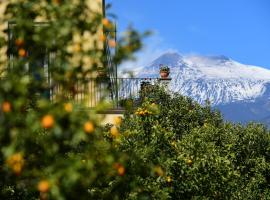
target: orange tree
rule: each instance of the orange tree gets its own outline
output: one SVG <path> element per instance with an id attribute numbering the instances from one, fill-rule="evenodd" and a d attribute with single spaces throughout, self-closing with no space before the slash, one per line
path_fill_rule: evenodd
<path id="1" fill-rule="evenodd" d="M 87 78 L 99 68 L 107 67 L 103 48 L 99 46 L 107 39 L 100 30 L 104 28 L 111 33 L 107 37 L 110 46 L 115 48 L 113 24 L 100 13 L 95 11 L 92 7 L 93 0 L 52 0 L 30 1 L 13 0 L 11 1 L 2 1 L 0 7 L 0 67 L 1 71 L 0 90 L 0 145 L 0 199 L 35 199 L 39 197 L 43 199 L 119 199 L 123 190 L 112 184 L 115 179 L 123 183 L 126 170 L 125 163 L 128 158 L 124 153 L 118 153 L 110 142 L 106 141 L 103 136 L 103 130 L 95 110 L 86 111 L 82 105 L 75 104 L 72 97 L 78 93 L 74 86 L 78 83 L 84 84 Z M 142 45 L 140 39 L 143 35 L 130 28 L 118 44 L 118 52 L 114 58 L 116 63 L 131 57 L 133 52 L 139 49 Z M 53 102 L 48 98 L 52 87 L 59 87 L 58 93 L 53 94 Z M 103 190 L 108 184 L 112 186 L 111 191 Z M 8 30 L 7 22 L 11 22 Z"/>
<path id="2" fill-rule="evenodd" d="M 136 158 L 137 162 L 126 162 L 130 168 L 136 168 L 139 163 L 146 166 L 144 171 L 151 171 L 153 176 L 144 176 L 140 173 L 134 173 L 127 176 L 130 180 L 138 180 L 136 183 L 138 187 L 142 187 L 142 189 L 131 192 L 137 198 L 143 197 L 147 199 L 231 199 L 267 199 L 270 197 L 269 188 L 270 178 L 269 180 L 270 164 L 269 156 L 270 150 L 270 139 L 269 132 L 264 126 L 256 124 L 251 124 L 245 127 L 224 122 L 219 112 L 211 109 L 209 105 L 202 106 L 196 103 L 189 98 L 176 94 L 169 95 L 162 89 L 157 86 L 153 86 L 145 95 L 140 107 L 131 114 L 127 114 L 120 128 L 122 135 L 119 145 L 119 149 L 124 152 L 128 153 L 131 157 Z M 159 188 L 160 193 L 154 192 L 153 188 Z"/>

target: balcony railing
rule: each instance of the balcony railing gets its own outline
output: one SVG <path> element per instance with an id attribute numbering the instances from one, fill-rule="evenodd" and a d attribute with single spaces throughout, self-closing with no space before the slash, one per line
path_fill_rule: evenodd
<path id="1" fill-rule="evenodd" d="M 157 83 L 159 79 L 157 78 L 119 78 L 117 79 L 118 87 L 118 100 L 120 101 L 124 99 L 138 99 L 140 96 L 140 92 L 143 87 L 147 85 L 153 85 Z"/>
<path id="2" fill-rule="evenodd" d="M 74 86 L 74 94 L 67 94 L 67 98 L 73 99 L 77 103 L 81 104 L 88 108 L 93 108 L 97 106 L 100 102 L 105 101 L 110 102 L 112 106 L 112 109 L 119 109 L 123 107 L 122 102 L 126 100 L 132 99 L 134 101 L 138 101 L 140 97 L 140 92 L 142 88 L 146 85 L 152 85 L 158 82 L 159 78 L 115 78 L 112 83 L 117 83 L 117 92 L 111 92 L 112 86 L 111 78 L 107 80 L 105 79 L 96 79 L 90 78 L 92 79 L 88 79 L 86 83 L 79 83 Z M 51 91 L 51 99 L 53 100 L 57 98 L 57 94 L 61 93 L 61 88 L 58 86 L 54 86 Z"/>

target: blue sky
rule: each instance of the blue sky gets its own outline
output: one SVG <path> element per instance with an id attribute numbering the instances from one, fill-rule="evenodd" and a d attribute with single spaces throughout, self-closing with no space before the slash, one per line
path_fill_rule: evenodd
<path id="1" fill-rule="evenodd" d="M 246 64 L 262 66 L 270 69 L 270 0 L 165 0 L 109 0 L 106 2 L 112 2 L 113 6 L 111 12 L 116 13 L 118 17 L 117 22 L 119 31 L 124 30 L 130 23 L 140 31 L 147 30 L 152 30 L 155 34 L 145 41 L 146 47 L 143 51 L 144 53 L 138 54 L 138 66 L 151 61 L 155 56 L 169 50 L 175 50 L 181 53 L 186 54 L 217 55 L 225 55 L 239 62 Z"/>

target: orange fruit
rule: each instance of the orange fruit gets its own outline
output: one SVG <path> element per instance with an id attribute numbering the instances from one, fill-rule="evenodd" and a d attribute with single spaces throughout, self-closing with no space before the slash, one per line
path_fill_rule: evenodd
<path id="1" fill-rule="evenodd" d="M 125 169 L 122 165 L 118 167 L 117 171 L 120 176 L 123 176 L 125 173 Z"/>
<path id="2" fill-rule="evenodd" d="M 68 112 L 72 112 L 73 108 L 72 104 L 70 103 L 65 103 L 64 106 L 65 111 Z"/>
<path id="3" fill-rule="evenodd" d="M 122 118 L 119 116 L 117 117 L 115 117 L 114 120 L 114 124 L 119 126 L 119 124 L 120 126 L 122 122 Z"/>
<path id="4" fill-rule="evenodd" d="M 106 36 L 103 34 L 102 33 L 99 37 L 99 40 L 103 42 L 106 41 Z"/>
<path id="5" fill-rule="evenodd" d="M 48 114 L 49 115 L 45 115 L 42 119 L 41 121 L 42 127 L 48 129 L 53 127 L 54 125 L 54 117 L 53 116 Z"/>
<path id="6" fill-rule="evenodd" d="M 11 106 L 10 102 L 6 101 L 2 103 L 2 108 L 3 112 L 7 113 L 11 111 Z"/>
<path id="7" fill-rule="evenodd" d="M 26 53 L 27 54 L 25 49 L 21 48 L 20 50 L 19 48 L 18 55 L 21 57 L 26 57 Z"/>
<path id="8" fill-rule="evenodd" d="M 106 18 L 105 17 L 102 21 L 102 23 L 105 27 L 109 28 L 111 26 L 111 22 Z"/>
<path id="9" fill-rule="evenodd" d="M 24 40 L 20 38 L 18 38 L 18 40 L 17 38 L 15 42 L 16 46 L 20 47 L 24 45 Z"/>
<path id="10" fill-rule="evenodd" d="M 17 163 L 13 165 L 12 168 L 12 169 L 16 175 L 22 174 L 21 173 L 23 166 L 22 164 L 18 163 Z"/>
<path id="11" fill-rule="evenodd" d="M 19 175 L 21 172 L 24 165 L 24 159 L 21 153 L 16 153 L 14 154 L 10 157 L 8 158 L 6 162 L 9 167 L 13 170 L 16 175 Z"/>
<path id="12" fill-rule="evenodd" d="M 39 182 L 38 185 L 38 190 L 43 193 L 45 193 L 49 191 L 50 187 L 50 183 L 46 180 L 43 180 Z"/>
<path id="13" fill-rule="evenodd" d="M 91 122 L 86 122 L 84 125 L 84 131 L 89 134 L 94 132 L 95 128 L 94 129 L 94 124 Z"/>
<path id="14" fill-rule="evenodd" d="M 111 48 L 115 48 L 116 46 L 116 41 L 114 39 L 110 39 L 108 43 Z"/>
<path id="15" fill-rule="evenodd" d="M 118 163 L 116 163 L 115 162 L 114 167 L 117 171 L 118 175 L 123 176 L 125 173 L 125 168 L 122 164 Z"/>
<path id="16" fill-rule="evenodd" d="M 17 163 L 23 163 L 24 162 L 23 157 L 21 153 L 16 153 L 14 154 L 10 157 L 8 158 L 7 163 L 9 166 L 12 166 Z"/>
<path id="17" fill-rule="evenodd" d="M 114 137 L 118 137 L 119 136 L 119 132 L 117 127 L 116 126 L 112 126 L 110 130 L 111 135 Z"/>

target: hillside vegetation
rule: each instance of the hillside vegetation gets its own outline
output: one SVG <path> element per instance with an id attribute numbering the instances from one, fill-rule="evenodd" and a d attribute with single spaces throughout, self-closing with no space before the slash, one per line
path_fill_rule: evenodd
<path id="1" fill-rule="evenodd" d="M 270 179 L 270 134 L 264 126 L 257 124 L 250 124 L 244 127 L 242 126 L 224 122 L 218 111 L 212 111 L 209 105 L 202 106 L 194 102 L 189 98 L 178 95 L 168 95 L 165 91 L 158 87 L 151 87 L 147 92 L 141 107 L 132 115 L 127 115 L 121 126 L 122 137 L 118 148 L 136 160 L 132 159 L 127 167 L 134 173 L 127 175 L 130 181 L 136 180 L 139 188 L 136 192 L 129 193 L 129 198 L 136 196 L 134 199 L 226 199 L 270 199 L 270 193 L 269 189 Z M 144 169 L 145 174 L 135 173 L 139 165 Z"/>

